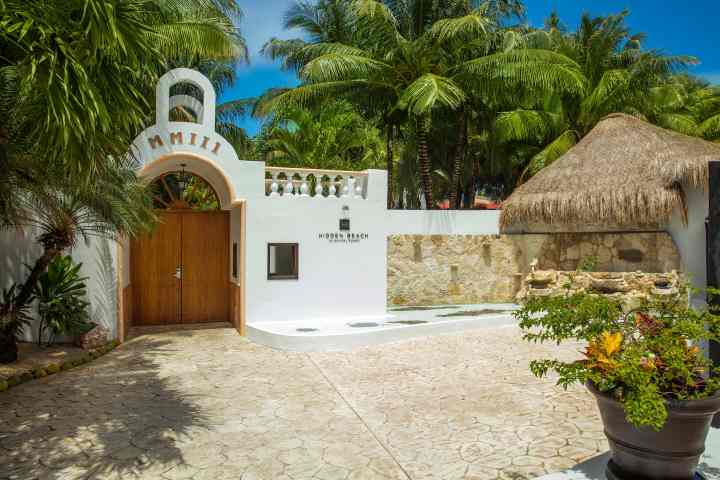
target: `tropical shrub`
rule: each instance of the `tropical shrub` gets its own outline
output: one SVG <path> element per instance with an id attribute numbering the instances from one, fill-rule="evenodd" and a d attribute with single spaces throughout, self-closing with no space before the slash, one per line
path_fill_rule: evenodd
<path id="1" fill-rule="evenodd" d="M 15 301 L 19 293 L 18 286 L 14 284 L 8 288 L 3 290 L 0 306 L 0 363 L 10 363 L 17 360 L 17 341 L 22 334 L 25 327 L 29 325 L 31 318 L 28 304 L 19 304 Z"/>
<path id="2" fill-rule="evenodd" d="M 612 396 L 623 405 L 627 420 L 636 426 L 650 426 L 659 430 L 667 419 L 667 401 L 700 399 L 711 396 L 720 390 L 720 378 L 711 376 L 713 366 L 698 346 L 703 341 L 720 340 L 720 317 L 711 309 L 696 309 L 688 306 L 685 295 L 655 297 L 644 302 L 640 307 L 626 312 L 620 300 L 596 294 L 576 293 L 578 294 L 531 298 L 516 314 L 525 340 L 536 342 L 554 341 L 558 344 L 570 340 L 587 342 L 582 359 L 570 362 L 553 359 L 532 360 L 530 367 L 534 375 L 542 377 L 552 370 L 558 374 L 558 384 L 567 388 L 570 384 L 590 382 L 599 390 Z M 720 368 L 716 368 L 715 373 L 720 374 Z"/>
<path id="3" fill-rule="evenodd" d="M 88 330 L 91 325 L 88 320 L 88 308 L 89 304 L 86 300 L 87 291 L 85 281 L 88 278 L 79 276 L 82 264 L 74 264 L 71 256 L 58 256 L 50 263 L 47 270 L 39 277 L 35 292 L 36 297 L 39 302 L 40 323 L 38 329 L 38 344 L 52 344 L 57 335 L 68 334 L 78 334 Z"/>

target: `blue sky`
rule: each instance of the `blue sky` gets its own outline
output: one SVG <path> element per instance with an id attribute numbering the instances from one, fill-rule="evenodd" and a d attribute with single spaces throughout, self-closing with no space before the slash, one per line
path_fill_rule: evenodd
<path id="1" fill-rule="evenodd" d="M 540 26 L 545 18 L 553 9 L 557 9 L 563 22 L 571 29 L 575 27 L 582 13 L 587 11 L 593 15 L 605 15 L 618 12 L 626 8 L 631 11 L 627 22 L 634 32 L 645 32 L 647 36 L 645 47 L 662 50 L 666 53 L 692 55 L 700 58 L 701 64 L 693 68 L 692 72 L 720 85 L 720 36 L 717 32 L 717 3 L 711 0 L 526 0 L 528 15 L 527 21 L 533 26 Z M 240 27 L 248 43 L 251 55 L 251 64 L 238 67 L 238 76 L 236 85 L 222 93 L 221 100 L 257 96 L 270 87 L 292 86 L 298 83 L 294 74 L 281 71 L 278 65 L 261 56 L 259 51 L 265 41 L 272 37 L 287 38 L 297 37 L 299 33 L 282 29 L 282 16 L 292 0 L 238 0 L 245 15 Z M 248 118 L 241 125 L 252 134 L 257 133 L 258 123 Z"/>

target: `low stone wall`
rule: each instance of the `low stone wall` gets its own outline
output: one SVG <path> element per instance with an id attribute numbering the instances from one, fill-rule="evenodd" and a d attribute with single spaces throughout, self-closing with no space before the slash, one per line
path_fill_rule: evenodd
<path id="1" fill-rule="evenodd" d="M 680 256 L 669 234 L 665 232 L 646 232 L 642 233 L 581 233 L 494 235 L 394 235 L 388 237 L 387 301 L 389 305 L 426 305 L 513 302 L 533 264 L 537 270 L 576 270 L 581 263 L 593 260 L 594 270 L 610 272 L 642 272 L 660 273 L 680 270 Z"/>
<path id="2" fill-rule="evenodd" d="M 621 300 L 630 307 L 638 305 L 641 300 L 660 295 L 678 295 L 681 285 L 681 277 L 677 272 L 661 273 L 626 272 L 597 272 L 557 271 L 534 271 L 529 273 L 523 282 L 523 286 L 515 298 L 519 304 L 532 297 L 571 294 L 580 292 L 595 293 Z"/>

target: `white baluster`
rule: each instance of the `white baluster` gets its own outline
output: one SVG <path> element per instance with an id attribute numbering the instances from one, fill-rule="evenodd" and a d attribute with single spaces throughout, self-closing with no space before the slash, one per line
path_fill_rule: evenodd
<path id="1" fill-rule="evenodd" d="M 337 190 L 335 184 L 335 182 L 331 177 L 328 189 L 328 194 L 327 198 L 330 199 L 336 199 L 337 197 L 336 192 L 337 194 Z"/>
<path id="2" fill-rule="evenodd" d="M 283 196 L 290 198 L 293 198 L 293 184 L 291 176 L 288 174 L 286 174 L 286 181 Z"/>
<path id="3" fill-rule="evenodd" d="M 309 175 L 303 174 L 301 174 L 301 179 L 300 194 L 301 197 L 309 197 L 309 190 L 308 179 Z"/>
<path id="4" fill-rule="evenodd" d="M 276 197 L 280 196 L 279 191 L 278 193 L 279 188 L 279 184 L 277 182 L 277 174 L 272 172 L 271 177 L 271 181 L 272 179 L 270 190 L 271 190 L 269 196 L 272 197 Z"/>
<path id="5" fill-rule="evenodd" d="M 324 198 L 323 195 L 322 177 L 318 178 L 319 177 L 316 177 L 315 198 Z"/>

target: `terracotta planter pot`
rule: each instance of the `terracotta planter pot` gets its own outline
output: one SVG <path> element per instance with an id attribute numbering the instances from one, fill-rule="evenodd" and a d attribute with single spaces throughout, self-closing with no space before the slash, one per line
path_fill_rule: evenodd
<path id="1" fill-rule="evenodd" d="M 587 384 L 588 389 L 595 395 L 600 411 L 605 431 L 613 455 L 606 468 L 606 475 L 609 480 L 690 480 L 703 478 L 695 473 L 699 460 L 705 449 L 705 442 L 713 416 L 720 411 L 720 392 L 712 397 L 699 400 L 667 402 L 668 408 L 668 418 L 666 424 L 659 432 L 649 427 L 638 428 L 627 422 L 622 404 L 608 395 L 600 392 L 591 384 Z"/>

